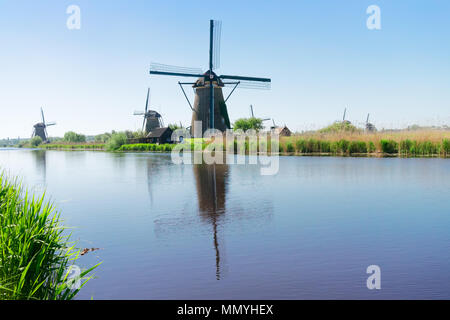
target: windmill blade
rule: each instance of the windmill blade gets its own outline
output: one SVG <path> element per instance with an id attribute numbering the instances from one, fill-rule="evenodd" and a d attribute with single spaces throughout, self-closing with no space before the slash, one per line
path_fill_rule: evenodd
<path id="1" fill-rule="evenodd" d="M 150 74 L 165 75 L 171 76 L 192 77 L 203 77 L 203 71 L 199 68 L 191 68 L 175 66 L 168 65 L 156 63 L 151 63 L 150 70 Z"/>
<path id="2" fill-rule="evenodd" d="M 213 53 L 213 58 L 212 69 L 215 70 L 219 68 L 220 68 L 220 56 L 221 36 L 222 22 L 214 19 L 213 24 L 214 25 L 213 32 L 213 50 L 212 55 Z"/>
<path id="3" fill-rule="evenodd" d="M 271 82 L 267 82 L 249 81 L 239 81 L 239 85 L 235 88 L 246 89 L 256 89 L 267 90 L 271 89 Z M 224 82 L 224 85 L 227 87 L 234 87 L 236 83 L 230 83 Z"/>
<path id="4" fill-rule="evenodd" d="M 251 117 L 254 118 L 253 106 L 251 105 L 250 104 Z"/>
<path id="5" fill-rule="evenodd" d="M 272 119 L 270 118 L 264 118 L 266 119 L 262 119 L 262 121 L 268 121 Z"/>
<path id="6" fill-rule="evenodd" d="M 221 75 L 220 78 L 224 79 L 228 79 L 244 81 L 249 81 L 262 82 L 266 82 L 270 83 L 271 81 L 271 79 L 267 78 L 249 77 L 243 76 L 225 75 Z"/>
<path id="7" fill-rule="evenodd" d="M 45 125 L 45 121 L 43 109 L 41 108 L 42 123 Z"/>
<path id="8" fill-rule="evenodd" d="M 56 122 L 51 122 L 44 125 L 47 126 L 45 127 L 56 125 Z"/>
<path id="9" fill-rule="evenodd" d="M 222 79 L 233 80 L 237 80 L 240 82 L 238 88 L 253 89 L 270 89 L 271 87 L 271 79 L 267 78 L 248 77 L 242 76 L 225 75 L 221 75 L 220 78 Z"/>
<path id="10" fill-rule="evenodd" d="M 150 92 L 150 88 L 148 88 L 146 103 L 145 109 L 145 113 L 147 113 L 148 109 L 149 98 Z"/>
<path id="11" fill-rule="evenodd" d="M 144 116 L 142 128 L 143 133 L 144 131 L 145 124 L 146 118 L 146 116 Z"/>
<path id="12" fill-rule="evenodd" d="M 143 111 L 134 111 L 133 115 L 143 115 L 146 113 Z"/>

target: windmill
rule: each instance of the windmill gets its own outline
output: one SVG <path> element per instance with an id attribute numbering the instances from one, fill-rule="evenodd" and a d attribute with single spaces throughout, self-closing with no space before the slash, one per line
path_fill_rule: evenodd
<path id="1" fill-rule="evenodd" d="M 196 82 L 189 83 L 178 82 L 189 105 L 193 112 L 192 117 L 191 129 L 194 129 L 194 121 L 202 121 L 202 131 L 213 128 L 223 131 L 230 128 L 230 122 L 226 102 L 237 87 L 254 88 L 269 89 L 271 80 L 267 78 L 259 78 L 242 76 L 226 75 L 218 75 L 214 72 L 220 67 L 220 47 L 221 21 L 210 20 L 209 55 L 209 66 L 207 71 L 203 73 L 201 69 L 185 68 L 153 63 L 150 68 L 150 74 L 172 76 L 197 78 Z M 183 85 L 191 85 L 194 89 L 195 95 L 193 107 L 184 90 Z M 233 88 L 229 95 L 224 99 L 222 88 L 226 86 L 232 86 Z"/>
<path id="2" fill-rule="evenodd" d="M 250 105 L 250 109 L 251 117 L 254 118 L 255 118 L 254 114 L 253 105 Z M 260 120 L 264 121 L 262 122 L 267 121 L 271 120 L 271 118 L 265 118 Z"/>
<path id="3" fill-rule="evenodd" d="M 366 131 L 371 132 L 377 131 L 376 130 L 375 124 L 374 126 L 372 123 L 369 123 L 369 118 L 370 114 L 367 115 L 366 124 Z"/>
<path id="4" fill-rule="evenodd" d="M 163 124 L 162 117 L 159 113 L 153 110 L 148 110 L 150 95 L 150 88 L 148 88 L 146 103 L 145 107 L 145 111 L 136 111 L 132 114 L 136 115 L 140 115 L 143 116 L 142 132 L 145 128 L 145 133 L 148 133 L 157 128 L 160 128 L 164 126 Z"/>
<path id="5" fill-rule="evenodd" d="M 42 122 L 38 123 L 33 126 L 34 128 L 32 136 L 32 138 L 38 136 L 42 139 L 43 142 L 48 142 L 48 137 L 46 128 L 49 126 L 52 126 L 57 124 L 54 122 L 47 123 L 46 124 L 43 110 L 41 107 L 41 110 Z"/>
<path id="6" fill-rule="evenodd" d="M 347 120 L 346 119 L 346 109 L 345 107 L 344 111 L 342 123 L 345 123 L 350 124 L 351 122 Z"/>

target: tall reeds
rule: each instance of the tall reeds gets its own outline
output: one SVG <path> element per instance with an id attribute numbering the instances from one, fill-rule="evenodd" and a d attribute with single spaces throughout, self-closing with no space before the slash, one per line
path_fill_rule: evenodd
<path id="1" fill-rule="evenodd" d="M 4 173 L 0 173 L 0 299 L 15 300 L 68 300 L 73 298 L 91 277 L 87 277 L 98 265 L 86 270 L 79 275 L 80 286 L 74 286 L 69 276 L 70 268 L 78 258 L 80 253 L 69 240 L 69 235 L 65 234 L 65 229 L 61 223 L 59 214 L 50 203 L 45 201 L 43 196 L 37 197 L 22 188 L 20 184 L 9 181 Z"/>

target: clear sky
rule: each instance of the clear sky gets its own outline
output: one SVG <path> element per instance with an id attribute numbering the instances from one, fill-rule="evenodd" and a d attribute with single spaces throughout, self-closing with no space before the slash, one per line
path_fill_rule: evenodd
<path id="1" fill-rule="evenodd" d="M 308 1 L 164 1 L 44 0 L 40 1 L 0 0 L 0 138 L 31 136 L 33 124 L 40 120 L 40 107 L 44 107 L 46 120 L 58 122 L 49 131 L 50 136 L 61 136 L 69 129 L 90 135 L 112 130 L 139 129 L 142 119 L 132 115 L 133 111 L 144 108 L 147 86 L 152 90 L 151 103 L 154 109 L 162 113 L 166 124 L 174 122 L 190 125 L 191 112 L 177 83 L 184 78 L 149 76 L 149 66 L 152 61 L 181 66 L 207 68 L 208 58 L 209 19 L 222 20 L 221 67 L 218 73 L 272 78 L 272 89 L 268 91 L 240 89 L 227 101 L 231 120 L 249 116 L 249 105 L 253 104 L 257 116 L 274 118 L 277 124 L 286 124 L 293 130 L 318 128 L 342 117 L 344 106 L 348 108 L 348 119 L 356 123 L 364 121 L 370 111 L 372 120 L 379 128 L 399 127 L 414 123 L 425 124 L 450 124 L 450 1 L 376 0 Z M 73 4 L 81 8 L 81 30 L 70 30 L 66 27 L 67 7 Z M 369 30 L 366 25 L 368 5 L 378 5 L 381 10 L 381 30 Z"/>

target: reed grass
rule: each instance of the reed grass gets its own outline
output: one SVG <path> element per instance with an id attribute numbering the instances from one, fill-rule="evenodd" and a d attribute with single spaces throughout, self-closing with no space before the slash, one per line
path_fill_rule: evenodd
<path id="1" fill-rule="evenodd" d="M 59 214 L 50 203 L 44 201 L 44 196 L 37 197 L 22 188 L 20 184 L 9 181 L 4 173 L 0 173 L 0 300 L 69 300 L 74 298 L 91 277 L 89 275 L 98 265 L 83 271 L 80 276 L 82 283 L 80 287 L 72 288 L 69 276 L 69 267 L 75 263 L 81 252 L 75 248 L 75 244 L 69 241 L 70 235 L 65 234 L 65 229 L 62 225 Z"/>

